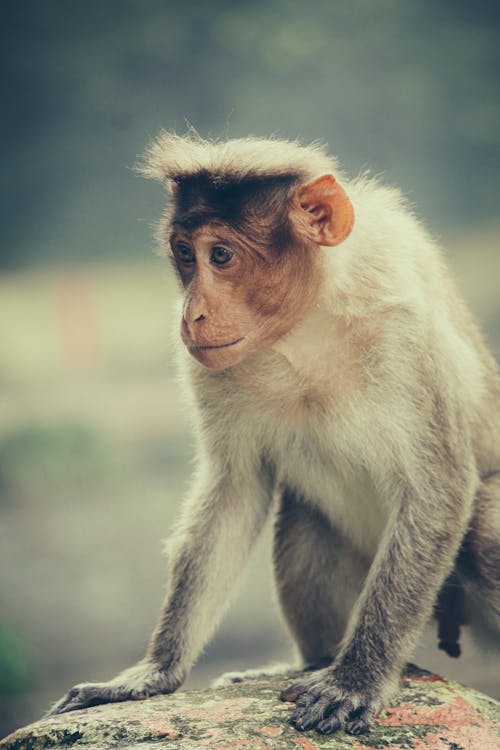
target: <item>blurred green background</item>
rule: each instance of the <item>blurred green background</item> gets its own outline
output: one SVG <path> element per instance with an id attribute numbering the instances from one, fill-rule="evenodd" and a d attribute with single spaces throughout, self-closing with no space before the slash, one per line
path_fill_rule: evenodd
<path id="1" fill-rule="evenodd" d="M 178 395 L 169 342 L 174 285 L 163 260 L 153 254 L 152 228 L 164 202 L 161 188 L 140 179 L 131 168 L 147 142 L 162 127 L 182 132 L 190 121 L 203 136 L 277 135 L 326 142 L 351 176 L 368 168 L 404 190 L 418 213 L 447 247 L 449 260 L 496 353 L 500 354 L 500 224 L 499 219 L 500 51 L 498 3 L 430 0 L 353 0 L 346 2 L 279 0 L 226 1 L 113 0 L 78 2 L 2 0 L 0 29 L 2 65 L 2 129 L 0 288 L 0 735 L 35 718 L 76 681 L 105 679 L 140 656 L 161 601 L 165 575 L 160 546 L 184 493 L 190 470 L 189 420 Z M 202 684 L 223 669 L 256 665 L 289 654 L 287 639 L 271 600 L 268 529 L 234 605 L 188 683 Z M 463 658 L 455 663 L 436 651 L 430 630 L 417 657 L 422 666 L 437 669 L 500 697 L 500 659 L 480 656 L 466 639 Z"/>

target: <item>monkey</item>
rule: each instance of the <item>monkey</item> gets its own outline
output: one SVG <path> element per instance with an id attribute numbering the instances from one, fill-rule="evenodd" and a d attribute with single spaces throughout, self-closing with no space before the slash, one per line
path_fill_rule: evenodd
<path id="1" fill-rule="evenodd" d="M 177 690 L 214 630 L 267 517 L 274 513 L 273 566 L 277 598 L 304 671 L 280 696 L 295 705 L 290 723 L 300 731 L 365 733 L 395 692 L 403 668 L 434 610 L 439 620 L 441 647 L 458 656 L 459 625 L 467 622 L 480 644 L 500 646 L 500 372 L 447 269 L 439 246 L 409 208 L 400 192 L 365 174 L 349 181 L 323 146 L 276 139 L 249 138 L 207 141 L 196 135 L 162 132 L 147 150 L 140 172 L 165 184 L 169 199 L 158 230 L 179 282 L 180 343 L 176 355 L 194 423 L 197 445 L 194 478 L 167 548 L 168 582 L 165 602 L 143 659 L 108 682 L 78 684 L 53 706 L 52 715 L 108 702 L 134 700 Z"/>

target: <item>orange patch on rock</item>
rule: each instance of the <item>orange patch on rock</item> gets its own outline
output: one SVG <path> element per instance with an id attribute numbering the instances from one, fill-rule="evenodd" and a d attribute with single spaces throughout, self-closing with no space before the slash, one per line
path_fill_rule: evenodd
<path id="1" fill-rule="evenodd" d="M 424 706 L 417 706 L 409 704 L 391 708 L 388 717 L 378 717 L 377 723 L 388 726 L 400 726 L 405 724 L 416 725 L 441 725 L 447 727 L 451 725 L 460 726 L 475 724 L 481 724 L 485 726 L 494 726 L 492 722 L 485 718 L 468 702 L 459 696 L 458 696 L 448 704 L 436 707 Z"/>
<path id="2" fill-rule="evenodd" d="M 277 736 L 281 734 L 282 734 L 283 730 L 282 728 L 270 727 L 264 727 L 259 730 L 259 731 L 264 734 L 271 736 Z"/>
<path id="3" fill-rule="evenodd" d="M 302 738 L 293 739 L 292 742 L 300 746 L 305 750 L 318 750 L 318 746 L 313 744 L 312 744 L 310 740 L 304 737 Z"/>
<path id="4" fill-rule="evenodd" d="M 167 717 L 160 717 L 153 721 L 143 722 L 143 725 L 147 727 L 153 735 L 157 735 L 161 737 L 167 737 L 173 739 L 177 739 L 181 737 L 181 735 L 172 725 Z"/>
<path id="5" fill-rule="evenodd" d="M 415 739 L 412 745 L 412 750 L 449 750 L 449 743 L 445 742 L 441 734 L 432 735 L 430 734 L 426 736 L 425 740 L 419 739 Z M 400 748 L 392 744 L 387 750 L 400 750 Z M 467 746 L 467 750 L 479 750 L 471 746 Z M 466 750 L 465 745 L 461 750 Z"/>
<path id="6" fill-rule="evenodd" d="M 216 703 L 208 708 L 190 709 L 190 716 L 195 719 L 215 721 L 215 722 L 240 718 L 244 716 L 242 710 L 250 704 L 251 699 L 245 698 L 237 698 L 235 699 L 229 699 Z"/>
<path id="7" fill-rule="evenodd" d="M 458 746 L 464 750 L 498 750 L 500 746 L 500 739 L 495 731 L 488 728 L 484 729 L 480 727 L 470 726 L 465 726 L 462 728 L 455 728 L 451 731 L 447 729 L 441 729 L 435 734 L 431 733 L 427 734 L 425 738 L 416 740 L 413 746 L 413 750 L 449 750 L 450 746 Z"/>
<path id="8" fill-rule="evenodd" d="M 267 746 L 253 740 L 247 739 L 245 740 L 237 740 L 232 742 L 224 743 L 218 743 L 213 745 L 214 750 L 267 750 Z"/>
<path id="9" fill-rule="evenodd" d="M 404 679 L 407 680 L 419 682 L 442 682 L 446 683 L 448 681 L 444 677 L 438 674 L 432 674 L 424 676 L 405 676 Z"/>

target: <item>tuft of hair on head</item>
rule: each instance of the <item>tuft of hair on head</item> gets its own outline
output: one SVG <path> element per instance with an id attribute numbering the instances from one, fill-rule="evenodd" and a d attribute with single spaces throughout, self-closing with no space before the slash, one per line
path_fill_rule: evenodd
<path id="1" fill-rule="evenodd" d="M 149 145 L 137 169 L 143 176 L 169 184 L 178 182 L 191 177 L 206 176 L 215 186 L 254 179 L 283 178 L 304 182 L 326 173 L 339 172 L 334 159 L 327 155 L 324 146 L 314 144 L 305 146 L 296 141 L 281 140 L 276 138 L 242 138 L 227 140 L 205 140 L 192 131 L 183 136 L 170 132 L 163 131 Z"/>

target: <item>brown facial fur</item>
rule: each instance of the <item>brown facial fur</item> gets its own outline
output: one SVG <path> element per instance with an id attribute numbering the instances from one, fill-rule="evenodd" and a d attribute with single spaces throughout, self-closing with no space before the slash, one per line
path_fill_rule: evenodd
<path id="1" fill-rule="evenodd" d="M 347 236 L 345 213 L 352 217 L 352 207 L 347 197 L 331 175 L 295 188 L 292 177 L 269 180 L 255 180 L 222 187 L 207 174 L 177 182 L 173 192 L 175 205 L 169 216 L 170 243 L 175 264 L 185 291 L 181 336 L 190 353 L 203 364 L 212 369 L 223 369 L 236 364 L 253 351 L 269 347 L 288 332 L 308 309 L 317 294 L 321 273 L 320 244 L 333 244 L 332 237 L 338 242 Z M 231 254 L 230 260 L 220 266 L 213 261 L 214 248 L 223 248 Z M 190 253 L 189 262 L 183 260 L 182 253 Z"/>
<path id="2" fill-rule="evenodd" d="M 263 253 L 257 248 L 250 248 L 240 241 L 238 236 L 228 225 L 211 223 L 192 232 L 180 231 L 173 234 L 172 243 L 173 250 L 180 241 L 192 249 L 196 259 L 191 265 L 185 265 L 177 259 L 176 264 L 185 292 L 181 336 L 190 353 L 206 366 L 213 369 L 223 369 L 239 362 L 250 352 L 270 346 L 288 331 L 306 310 L 317 290 L 319 267 L 319 258 L 315 247 L 294 248 L 280 256 L 276 253 Z M 231 260 L 219 268 L 210 259 L 213 247 L 223 247 L 233 253 Z"/>

